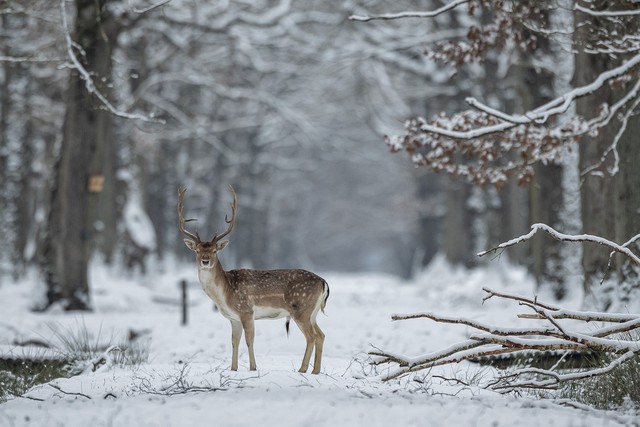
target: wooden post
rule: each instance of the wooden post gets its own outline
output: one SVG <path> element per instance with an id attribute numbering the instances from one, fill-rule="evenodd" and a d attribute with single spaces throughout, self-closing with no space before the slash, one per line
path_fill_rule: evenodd
<path id="1" fill-rule="evenodd" d="M 181 291 L 182 314 L 181 324 L 182 326 L 186 326 L 188 322 L 187 309 L 187 281 L 183 279 L 180 283 Z"/>

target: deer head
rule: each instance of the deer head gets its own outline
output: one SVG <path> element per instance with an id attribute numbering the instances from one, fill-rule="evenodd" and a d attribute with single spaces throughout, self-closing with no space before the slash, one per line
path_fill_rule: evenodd
<path id="1" fill-rule="evenodd" d="M 228 240 L 221 240 L 231 232 L 235 222 L 237 202 L 236 194 L 232 186 L 228 186 L 233 196 L 233 202 L 231 203 L 232 215 L 231 220 L 225 214 L 225 221 L 227 225 L 227 229 L 221 234 L 216 233 L 210 241 L 202 241 L 197 231 L 192 233 L 186 229 L 185 224 L 196 220 L 192 219 L 185 220 L 183 210 L 183 196 L 186 191 L 186 188 L 178 190 L 178 211 L 179 229 L 186 237 L 184 241 L 187 247 L 195 252 L 198 266 L 204 269 L 211 269 L 215 267 L 218 262 L 217 253 L 225 248 L 229 242 Z"/>

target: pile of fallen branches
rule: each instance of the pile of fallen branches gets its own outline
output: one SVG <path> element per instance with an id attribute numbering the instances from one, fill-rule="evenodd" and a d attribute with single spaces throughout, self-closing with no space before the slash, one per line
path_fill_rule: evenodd
<path id="1" fill-rule="evenodd" d="M 388 380 L 412 372 L 464 361 L 509 354 L 513 356 L 524 355 L 531 358 L 532 352 L 562 351 L 565 355 L 571 352 L 600 353 L 606 361 L 602 366 L 586 368 L 571 372 L 560 372 L 561 360 L 549 369 L 527 367 L 510 372 L 495 379 L 486 387 L 499 391 L 509 391 L 519 388 L 556 389 L 561 383 L 600 375 L 612 370 L 640 354 L 640 342 L 634 340 L 629 332 L 640 328 L 640 314 L 623 314 L 567 310 L 527 297 L 496 292 L 487 288 L 482 288 L 487 294 L 483 301 L 495 297 L 517 301 L 522 306 L 527 307 L 533 312 L 517 315 L 521 318 L 545 320 L 544 325 L 527 328 L 515 328 L 495 326 L 464 318 L 443 316 L 431 313 L 422 313 L 392 316 L 392 320 L 401 320 L 423 318 L 439 322 L 465 325 L 477 329 L 477 333 L 470 335 L 469 339 L 445 349 L 417 357 L 409 357 L 376 350 L 370 354 L 375 356 L 374 364 L 394 363 L 398 366 L 391 369 L 383 379 Z M 586 332 L 587 327 L 575 327 L 575 323 L 582 324 L 600 322 L 601 326 Z M 570 327 L 566 322 L 569 318 L 573 321 Z"/>
<path id="2" fill-rule="evenodd" d="M 392 316 L 393 320 L 424 318 L 438 322 L 466 325 L 479 331 L 465 341 L 436 352 L 416 357 L 409 357 L 382 351 L 369 352 L 375 357 L 372 363 L 376 365 L 391 363 L 397 365 L 388 371 L 383 379 L 388 380 L 413 372 L 468 360 L 474 361 L 505 356 L 529 360 L 534 356 L 554 352 L 561 355 L 559 360 L 548 369 L 529 367 L 518 369 L 496 378 L 487 388 L 505 392 L 523 388 L 546 389 L 556 389 L 563 383 L 605 374 L 640 355 L 640 343 L 631 332 L 640 329 L 640 314 L 626 314 L 568 310 L 527 297 L 496 292 L 487 288 L 482 288 L 487 294 L 483 301 L 495 297 L 517 301 L 519 305 L 530 309 L 532 313 L 520 314 L 519 318 L 543 320 L 542 325 L 528 328 L 510 328 L 484 324 L 471 319 L 443 316 L 431 313 L 423 313 Z M 578 235 L 565 235 L 545 224 L 534 224 L 529 233 L 503 243 L 496 247 L 478 254 L 480 256 L 496 252 L 530 239 L 539 231 L 544 231 L 559 241 L 596 243 L 611 249 L 610 259 L 616 252 L 625 255 L 635 266 L 640 266 L 640 258 L 628 248 L 640 239 L 640 233 L 621 245 L 599 237 L 586 234 Z M 596 366 L 588 365 L 584 368 L 568 370 L 561 362 L 568 357 L 573 357 L 577 353 L 601 356 L 602 363 Z M 598 323 L 599 327 L 584 325 Z"/>

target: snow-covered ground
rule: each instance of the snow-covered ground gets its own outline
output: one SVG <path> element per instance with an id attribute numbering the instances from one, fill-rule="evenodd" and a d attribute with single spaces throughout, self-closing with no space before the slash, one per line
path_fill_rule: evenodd
<path id="1" fill-rule="evenodd" d="M 470 363 L 388 382 L 379 380 L 384 368 L 375 371 L 368 363 L 367 352 L 375 347 L 411 355 L 427 353 L 465 339 L 469 331 L 466 327 L 436 324 L 426 320 L 390 322 L 391 314 L 428 311 L 461 316 L 511 326 L 517 307 L 505 301 L 489 300 L 482 306 L 482 286 L 533 296 L 533 282 L 522 270 L 511 268 L 504 261 L 494 260 L 488 268 L 471 271 L 453 270 L 439 259 L 413 283 L 387 276 L 371 274 L 323 274 L 332 288 L 325 315 L 317 318 L 326 335 L 322 374 L 316 375 L 297 373 L 305 345 L 301 332 L 292 324 L 290 338 L 286 337 L 283 320 L 257 322 L 255 343 L 258 372 L 249 372 L 246 348 L 241 345 L 240 370 L 230 372 L 230 326 L 196 284 L 195 266 L 165 267 L 155 276 L 124 278 L 98 266 L 92 269 L 95 311 L 87 314 L 35 313 L 28 311 L 37 292 L 35 280 L 0 286 L 0 351 L 19 351 L 14 342 L 32 339 L 56 340 L 54 330 L 85 328 L 106 341 L 125 336 L 132 330 L 143 335 L 150 348 L 149 362 L 136 367 L 109 366 L 33 388 L 24 398 L 17 398 L 0 405 L 0 426 L 290 426 L 548 426 L 596 426 L 639 425 L 633 415 L 560 406 L 548 400 L 497 394 L 483 389 L 444 381 L 440 376 L 471 379 L 481 368 Z M 178 281 L 183 278 L 191 280 L 189 324 L 181 327 Z"/>

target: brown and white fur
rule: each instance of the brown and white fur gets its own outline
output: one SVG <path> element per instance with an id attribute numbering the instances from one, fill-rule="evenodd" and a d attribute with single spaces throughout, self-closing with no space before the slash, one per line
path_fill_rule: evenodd
<path id="1" fill-rule="evenodd" d="M 184 241 L 188 248 L 196 253 L 199 280 L 205 293 L 215 302 L 223 316 L 230 320 L 232 329 L 232 370 L 238 370 L 238 347 L 243 331 L 248 349 L 250 366 L 250 370 L 257 370 L 253 346 L 255 332 L 254 320 L 267 319 L 287 318 L 287 332 L 290 317 L 298 325 L 306 340 L 306 348 L 299 372 L 307 372 L 312 352 L 316 348 L 312 373 L 317 375 L 320 371 L 323 347 L 325 335 L 316 323 L 316 316 L 320 310 L 324 311 L 329 294 L 329 287 L 325 280 L 311 272 L 299 269 L 271 270 L 258 270 L 242 269 L 225 271 L 219 262 L 217 254 L 225 248 L 229 242 L 221 239 L 230 232 L 235 221 L 236 193 L 231 189 L 234 197 L 232 219 L 227 221 L 228 229 L 220 235 L 216 234 L 211 241 L 201 241 L 197 233 L 189 233 L 184 227 L 182 200 L 184 190 L 180 190 L 178 205 L 180 230 L 188 236 Z"/>

